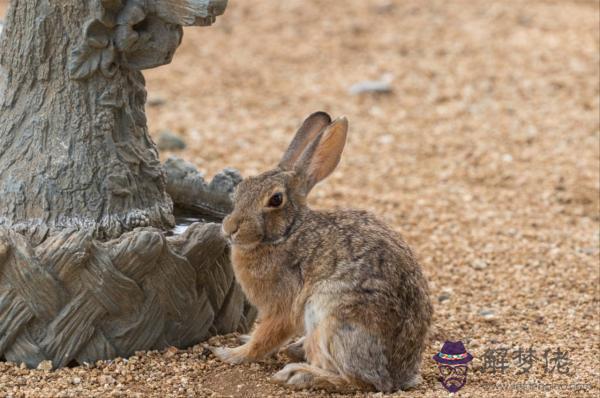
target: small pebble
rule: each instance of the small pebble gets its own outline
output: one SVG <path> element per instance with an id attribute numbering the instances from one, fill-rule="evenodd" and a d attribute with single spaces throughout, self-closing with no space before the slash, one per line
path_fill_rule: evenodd
<path id="1" fill-rule="evenodd" d="M 185 149 L 187 146 L 185 142 L 182 138 L 175 134 L 166 130 L 165 132 L 160 133 L 158 140 L 157 145 L 160 150 L 170 150 L 172 151 Z"/>
<path id="2" fill-rule="evenodd" d="M 169 358 L 175 356 L 179 350 L 175 347 L 171 346 L 172 347 L 168 347 L 164 354 L 164 357 Z"/>
<path id="3" fill-rule="evenodd" d="M 353 85 L 349 88 L 349 93 L 352 95 L 356 95 L 368 93 L 383 94 L 388 94 L 392 92 L 392 87 L 390 79 L 383 79 L 379 80 L 364 81 L 359 82 Z"/>
<path id="4" fill-rule="evenodd" d="M 438 300 L 441 304 L 442 303 L 449 300 L 450 298 L 450 294 L 446 293 L 443 293 L 438 296 Z"/>
<path id="5" fill-rule="evenodd" d="M 389 134 L 384 134 L 378 138 L 378 143 L 385 145 L 386 145 L 390 144 L 394 142 L 394 138 L 393 135 Z"/>
<path id="6" fill-rule="evenodd" d="M 37 369 L 40 370 L 48 371 L 52 369 L 53 367 L 52 361 L 48 360 L 44 360 L 38 364 Z"/>
<path id="7" fill-rule="evenodd" d="M 103 375 L 99 377 L 98 380 L 101 385 L 112 385 L 116 383 L 116 380 L 110 375 Z"/>
<path id="8" fill-rule="evenodd" d="M 492 310 L 488 309 L 484 309 L 479 312 L 479 313 L 484 319 L 489 320 L 494 319 L 496 316 L 495 312 Z"/>
<path id="9" fill-rule="evenodd" d="M 488 266 L 487 262 L 485 260 L 479 259 L 475 259 L 471 264 L 472 268 L 476 269 L 477 270 L 482 270 L 487 268 Z"/>
<path id="10" fill-rule="evenodd" d="M 153 96 L 147 100 L 147 105 L 152 107 L 156 107 L 164 105 L 166 102 L 166 100 L 164 98 L 156 96 Z"/>
<path id="11" fill-rule="evenodd" d="M 598 253 L 599 249 L 598 248 L 590 247 L 584 247 L 586 248 L 581 248 L 577 249 L 577 251 L 584 254 L 591 255 Z"/>

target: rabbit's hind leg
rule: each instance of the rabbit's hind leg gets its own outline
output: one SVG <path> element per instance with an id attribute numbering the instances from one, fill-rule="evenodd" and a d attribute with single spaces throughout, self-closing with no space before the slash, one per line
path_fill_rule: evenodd
<path id="1" fill-rule="evenodd" d="M 328 391 L 345 392 L 355 390 L 357 386 L 353 386 L 350 382 L 345 379 L 338 374 L 306 363 L 290 363 L 272 377 L 272 381 L 297 389 L 323 389 Z"/>
<path id="2" fill-rule="evenodd" d="M 390 373 L 389 355 L 381 338 L 372 332 L 366 327 L 358 322 L 348 322 L 335 320 L 331 322 L 333 328 L 329 329 L 331 333 L 327 338 L 330 359 L 339 373 L 346 379 L 353 380 L 355 384 L 364 384 L 378 391 L 389 393 L 398 389 L 395 385 L 393 377 Z"/>
<path id="3" fill-rule="evenodd" d="M 323 340 L 330 334 L 329 330 L 331 323 L 328 316 L 323 322 L 309 332 L 302 341 L 302 350 L 305 357 L 309 363 L 305 362 L 291 363 L 287 365 L 273 376 L 273 381 L 297 389 L 323 389 L 328 391 L 343 392 L 355 389 L 349 381 L 343 378 L 335 369 L 331 360 L 331 355 L 326 349 L 326 340 Z"/>

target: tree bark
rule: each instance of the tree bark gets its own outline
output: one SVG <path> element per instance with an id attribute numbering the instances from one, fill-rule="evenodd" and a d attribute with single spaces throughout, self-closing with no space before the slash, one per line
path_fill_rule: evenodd
<path id="1" fill-rule="evenodd" d="M 12 0 L 0 45 L 0 253 L 0 358 L 34 367 L 49 359 L 54 367 L 131 355 L 137 350 L 162 349 L 170 345 L 186 347 L 217 333 L 247 332 L 258 313 L 246 300 L 229 263 L 228 248 L 217 223 L 193 223 L 181 234 L 164 231 L 173 224 L 173 205 L 168 190 L 177 204 L 189 210 L 202 211 L 219 221 L 230 208 L 229 194 L 242 177 L 227 168 L 208 184 L 190 164 L 175 160 L 168 162 L 166 174 L 159 163 L 157 151 L 148 133 L 144 111 L 146 95 L 141 70 L 169 63 L 181 39 L 183 25 L 210 25 L 224 10 L 227 0 Z"/>
<path id="2" fill-rule="evenodd" d="M 92 229 L 97 238 L 112 238 L 139 226 L 152 226 L 164 229 L 173 227 L 172 202 L 165 190 L 165 178 L 154 143 L 148 133 L 144 108 L 146 97 L 143 76 L 139 70 L 169 63 L 181 39 L 183 24 L 210 24 L 225 7 L 226 0 L 60 0 L 12 0 L 0 44 L 0 214 L 0 223 L 41 241 L 50 231 L 67 227 Z"/>

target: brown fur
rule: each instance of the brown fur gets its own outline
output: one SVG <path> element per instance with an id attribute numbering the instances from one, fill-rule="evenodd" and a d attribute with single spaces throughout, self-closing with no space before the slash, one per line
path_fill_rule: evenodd
<path id="1" fill-rule="evenodd" d="M 273 377 L 275 381 L 298 388 L 324 388 L 341 391 L 351 389 L 391 391 L 413 387 L 418 381 L 420 361 L 432 315 L 427 283 L 411 250 L 398 235 L 365 211 L 314 211 L 306 206 L 306 196 L 315 184 L 329 175 L 338 164 L 345 141 L 347 122 L 343 117 L 323 127 L 324 113 L 310 115 L 298 132 L 278 168 L 240 182 L 234 197 L 234 211 L 224 220 L 223 231 L 232 241 L 231 255 L 236 277 L 250 301 L 258 308 L 260 321 L 246 344 L 236 348 L 214 348 L 213 353 L 230 364 L 257 360 L 276 351 L 295 334 L 305 334 L 304 343 L 289 346 L 296 357 L 305 356 L 307 363 L 290 363 Z M 278 207 L 269 207 L 269 200 L 277 192 L 283 193 L 283 203 Z"/>

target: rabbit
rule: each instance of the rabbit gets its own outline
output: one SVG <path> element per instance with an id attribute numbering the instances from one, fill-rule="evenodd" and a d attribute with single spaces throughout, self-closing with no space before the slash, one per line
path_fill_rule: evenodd
<path id="1" fill-rule="evenodd" d="M 276 353 L 294 335 L 304 335 L 303 340 L 288 347 L 294 358 L 305 361 L 288 364 L 273 376 L 274 381 L 297 389 L 314 388 L 336 391 L 356 390 L 389 392 L 411 388 L 420 382 L 420 363 L 432 317 L 432 311 L 427 282 L 410 248 L 397 234 L 369 213 L 357 210 L 317 211 L 307 207 L 307 196 L 316 183 L 330 175 L 339 163 L 346 139 L 348 123 L 344 116 L 333 121 L 325 112 L 316 112 L 308 117 L 297 132 L 276 169 L 242 180 L 233 193 L 233 211 L 223 220 L 222 231 L 231 244 L 231 259 L 236 278 L 250 302 L 258 309 L 258 323 L 246 343 L 235 348 L 212 347 L 213 354 L 221 360 L 233 364 L 256 361 Z"/>

